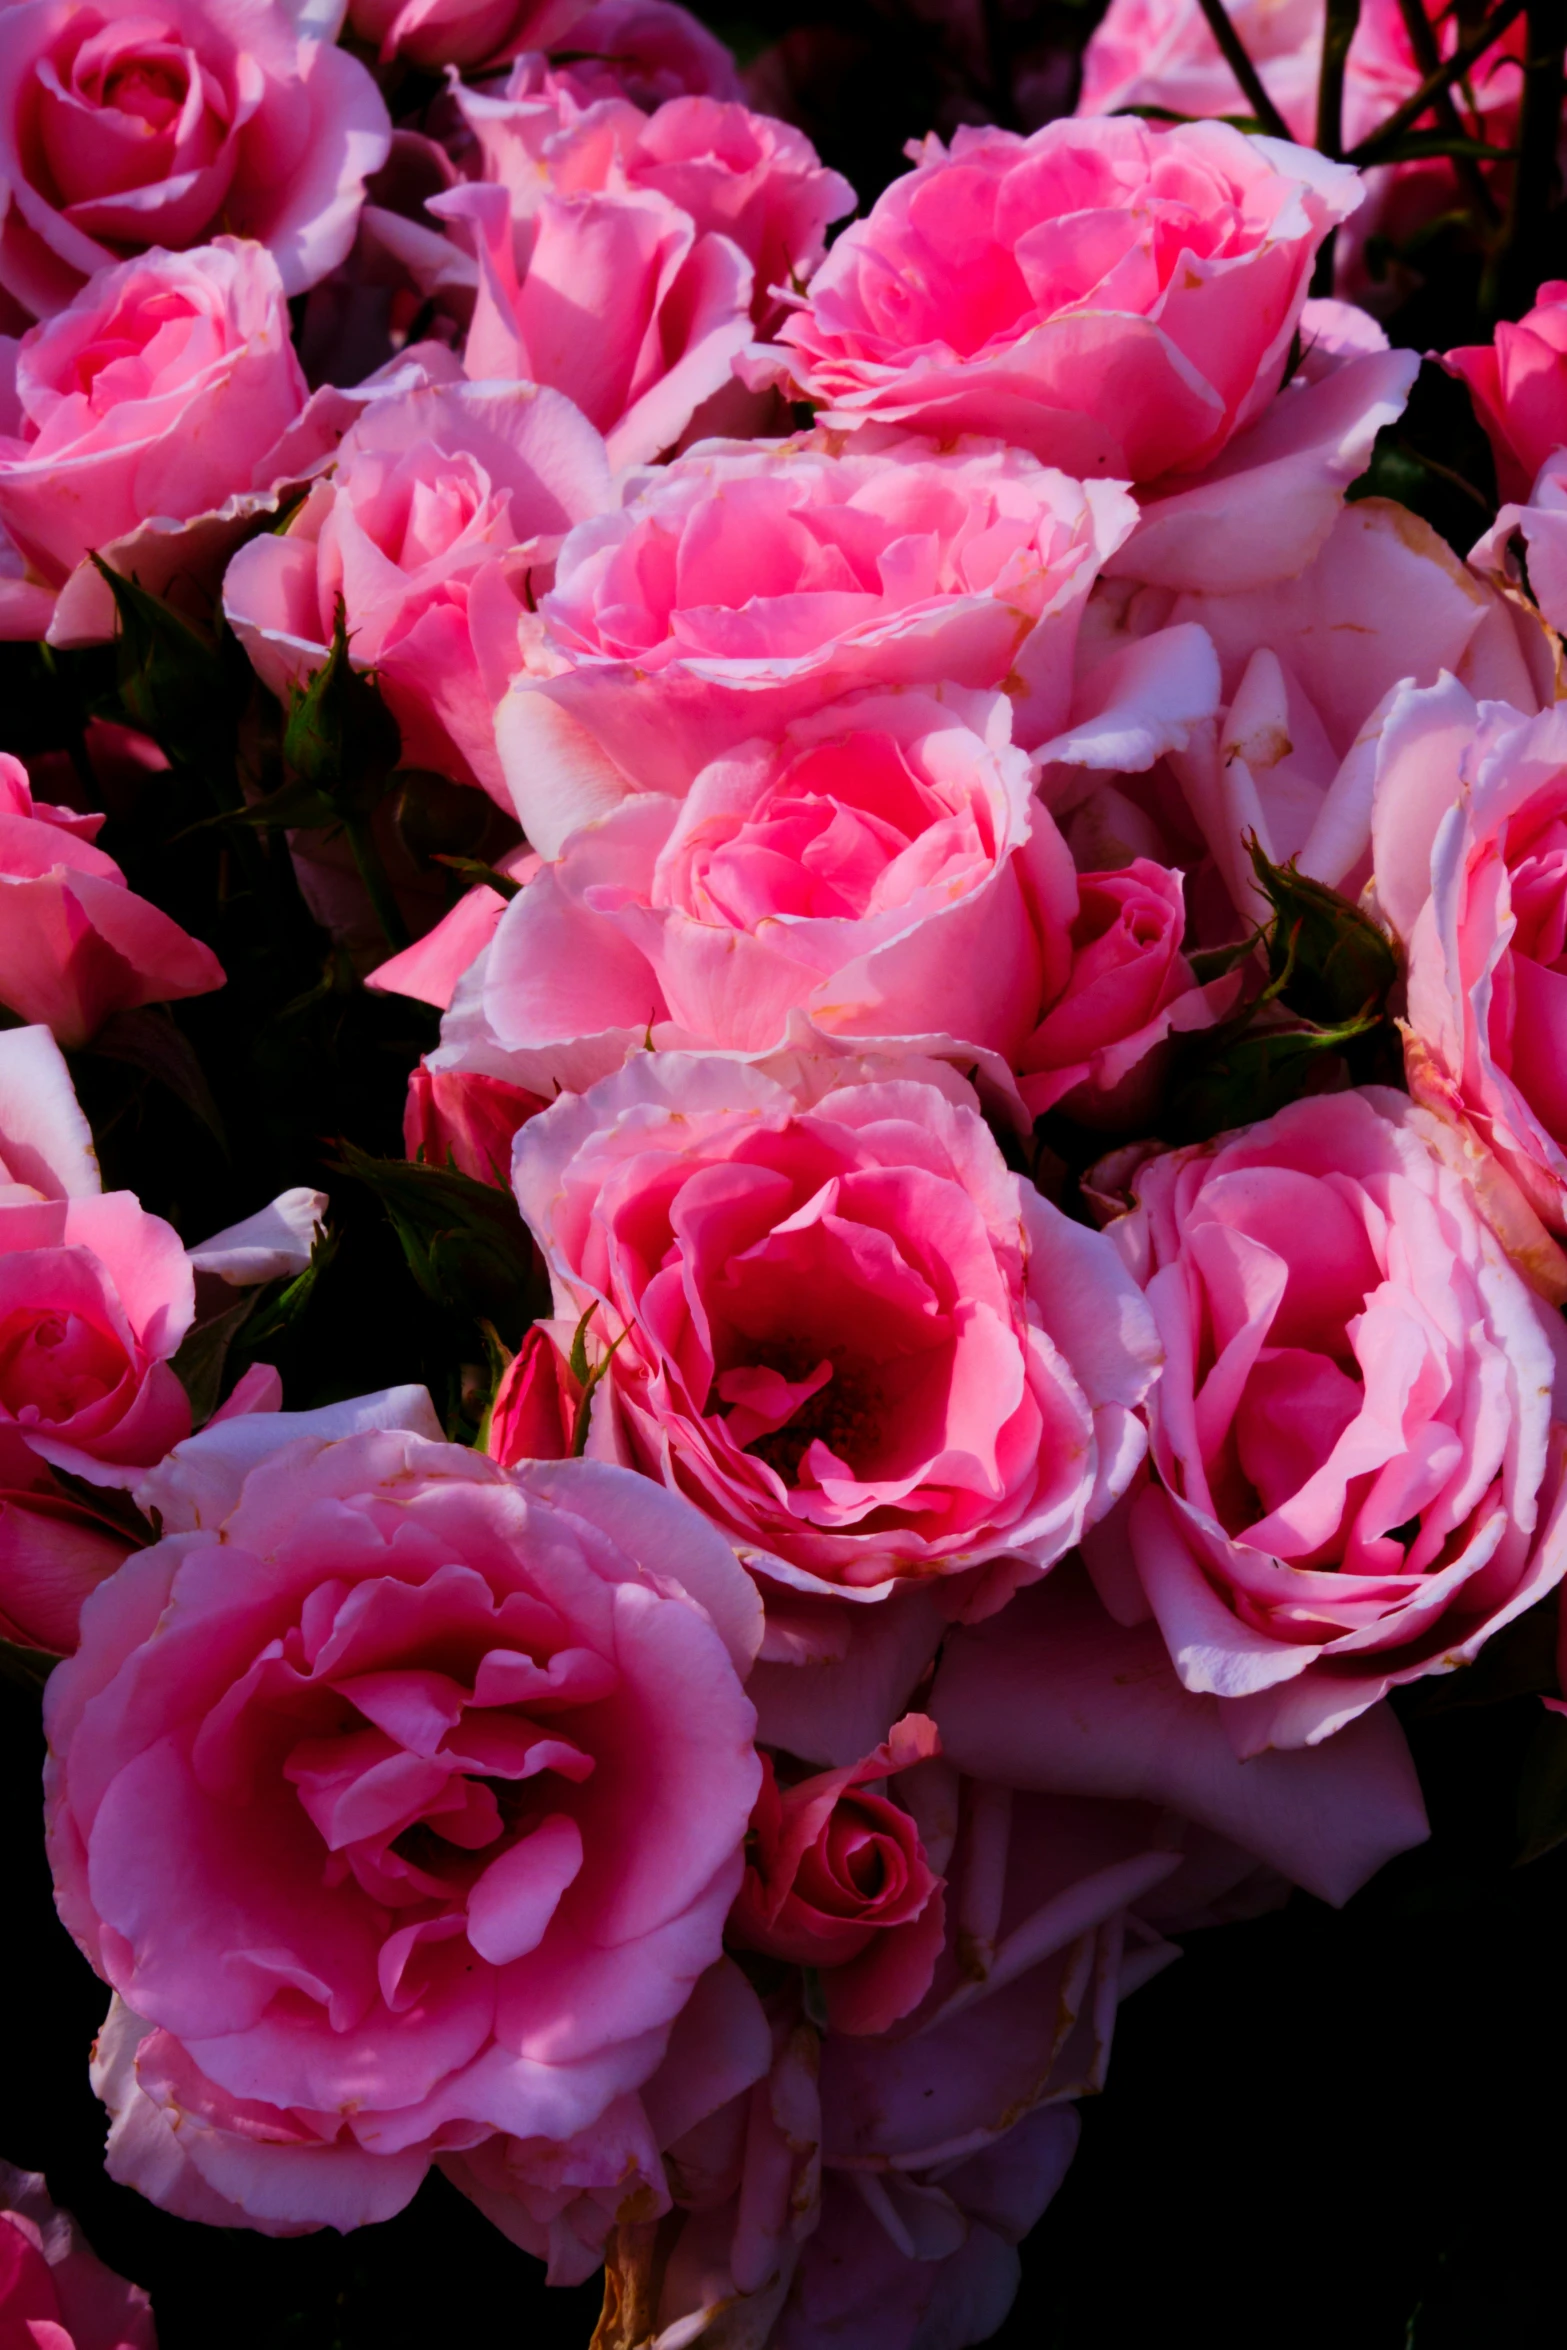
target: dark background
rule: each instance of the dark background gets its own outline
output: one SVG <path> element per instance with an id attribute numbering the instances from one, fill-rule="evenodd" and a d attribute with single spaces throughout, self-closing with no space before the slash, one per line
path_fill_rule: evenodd
<path id="1" fill-rule="evenodd" d="M 1567 2208 L 1567 1845 L 1518 1865 L 1541 1811 L 1567 1820 L 1567 1736 L 1542 1715 L 1544 1625 L 1534 1622 L 1463 1693 L 1427 1688 L 1405 1708 L 1437 1834 L 1338 1914 L 1299 1894 L 1276 1916 L 1191 1937 L 1184 1958 L 1124 2009 L 1108 2095 L 1085 2109 L 1082 2151 L 1061 2195 L 1025 2247 L 1023 2288 L 1000 2342 L 1016 2350 L 1105 2350 L 1191 2340 L 1210 2350 L 1515 2350 L 1567 2340 L 1562 2214 Z M 357 991 L 290 896 L 248 899 L 177 787 L 114 794 L 103 841 L 131 878 L 220 951 L 231 986 L 177 1014 L 211 1085 L 218 1130 L 142 1070 L 87 1054 L 74 1071 L 102 1142 L 107 1183 L 130 1183 L 192 1242 L 292 1182 L 327 1188 L 340 1244 L 310 1315 L 269 1353 L 296 1407 L 404 1379 L 424 1379 L 451 1409 L 454 1362 L 472 1340 L 413 1286 L 375 1198 L 335 1166 L 337 1136 L 395 1155 L 407 1069 L 433 1039 L 433 1014 Z M 178 2223 L 106 2180 L 85 2057 L 107 1996 L 54 1919 L 39 1830 L 37 1693 L 0 1682 L 6 2024 L 0 2154 L 47 2177 L 107 2262 L 150 2288 L 165 2350 L 392 2350 L 447 2343 L 587 2350 L 598 2286 L 548 2295 L 539 2271 L 438 2178 L 387 2226 L 283 2242 Z M 702 11 L 757 73 L 756 101 L 793 114 L 868 201 L 900 169 L 908 137 L 988 117 L 1027 127 L 1073 104 L 1077 57 L 1099 10 L 1061 0 L 975 0 L 967 13 L 904 0 L 750 0 L 745 22 L 719 5 Z M 1486 457 L 1458 389 L 1427 369 L 1408 419 L 1379 454 L 1380 486 L 1418 506 L 1461 548 L 1475 535 L 1473 508 L 1420 465 L 1422 446 L 1484 481 Z M 60 696 L 29 648 L 0 647 L 0 741 L 22 753 L 67 747 Z M 1471 288 L 1461 260 L 1392 331 L 1415 347 L 1464 339 Z"/>

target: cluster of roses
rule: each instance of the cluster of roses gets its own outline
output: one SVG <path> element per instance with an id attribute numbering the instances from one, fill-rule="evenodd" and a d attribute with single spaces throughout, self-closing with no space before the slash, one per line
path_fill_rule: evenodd
<path id="1" fill-rule="evenodd" d="M 1361 309 L 1307 296 L 1320 253 L 1366 193 L 1354 168 L 1227 125 L 1113 117 L 1116 0 L 1078 119 L 938 141 L 826 252 L 853 193 L 788 125 L 748 111 L 728 53 L 667 0 L 362 0 L 345 45 L 333 8 L 256 0 L 19 0 L 0 17 L 0 288 L 16 312 L 0 398 L 0 633 L 72 649 L 113 634 L 116 576 L 232 633 L 280 698 L 321 672 L 340 628 L 400 730 L 402 764 L 490 796 L 515 845 L 369 984 L 439 1006 L 443 1033 L 409 1088 L 408 1154 L 513 1192 L 553 1286 L 553 1316 L 517 1332 L 476 1449 L 451 1443 L 417 1387 L 295 1413 L 259 1364 L 198 1431 L 173 1359 L 231 1286 L 299 1271 L 326 1203 L 299 1190 L 192 1251 L 128 1192 L 104 1194 L 64 1056 L 120 1013 L 222 985 L 223 971 L 8 759 L 1 772 L 0 1183 L 0 1629 L 50 1653 L 48 1835 L 61 1915 L 114 1996 L 94 2057 L 114 2175 L 183 2217 L 286 2234 L 389 2217 L 435 2165 L 562 2284 L 609 2264 L 603 2345 L 956 2350 L 993 2332 L 1107 2058 L 1117 2002 L 1173 1957 L 1172 1933 L 1266 1907 L 1291 1883 L 1340 1901 L 1426 1827 L 1391 1689 L 1463 1665 L 1567 1570 L 1567 1007 L 1567 745 L 1554 626 L 1567 623 L 1567 286 L 1484 350 L 1456 351 L 1513 499 L 1467 566 L 1402 506 L 1347 496 L 1417 370 Z M 1405 957 L 1408 1092 L 1333 1079 L 1252 1126 L 1170 1149 L 1149 1140 L 1201 1040 L 1259 1019 L 1267 871 L 1284 866 L 1366 908 Z M 4 2250 L 39 2341 L 151 2341 L 18 2176 Z M 370 960 L 370 901 L 299 838 L 300 875 L 319 915 Z M 1035 1131 L 1101 1152 L 1079 1182 Z"/>

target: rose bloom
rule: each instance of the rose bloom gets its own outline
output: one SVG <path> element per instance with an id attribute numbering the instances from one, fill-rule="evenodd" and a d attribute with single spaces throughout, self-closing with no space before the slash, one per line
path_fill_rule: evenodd
<path id="1" fill-rule="evenodd" d="M 72 2217 L 52 2204 L 43 2174 L 24 2172 L 0 2160 L 0 2340 L 13 2350 L 156 2350 L 156 2334 L 148 2296 L 143 2289 L 114 2274 L 93 2254 Z"/>
<path id="2" fill-rule="evenodd" d="M 1504 500 L 1526 502 L 1547 459 L 1567 444 L 1567 281 L 1548 281 L 1539 287 L 1534 306 L 1519 321 L 1500 320 L 1490 345 L 1457 348 L 1446 353 L 1442 364 L 1467 384 L 1477 415 L 1488 436 L 1496 462 L 1498 487 Z"/>
<path id="3" fill-rule="evenodd" d="M 575 530 L 560 551 L 554 587 L 542 601 L 543 649 L 496 714 L 500 755 L 517 812 L 535 849 L 551 858 L 569 833 L 634 790 L 680 793 L 713 758 L 860 686 L 944 682 L 1013 692 L 1017 739 L 1030 749 L 1064 725 L 1070 703 L 1073 655 L 1083 602 L 1102 562 L 1136 527 L 1136 507 L 1116 485 L 1074 482 L 1016 450 L 974 443 L 947 450 L 892 436 L 838 457 L 820 436 L 764 446 L 715 442 L 657 471 L 628 476 L 623 507 Z"/>
<path id="4" fill-rule="evenodd" d="M 1006 1167 L 965 1083 L 934 1062 L 863 1068 L 820 1062 L 798 1068 L 794 1092 L 756 1066 L 701 1056 L 642 1054 L 580 1097 L 566 1096 L 523 1128 L 515 1145 L 513 1187 L 551 1273 L 562 1351 L 585 1315 L 590 1356 L 600 1367 L 588 1448 L 618 1453 L 698 1501 L 774 1586 L 882 1597 L 891 1582 L 977 1568 L 1004 1554 L 997 1592 L 1047 1569 L 1126 1485 L 1143 1450 L 1134 1410 L 1158 1368 L 1151 1323 L 1108 1242 L 1066 1218 Z"/>
<path id="5" fill-rule="evenodd" d="M 1204 466 L 1265 409 L 1280 388 L 1319 244 L 1361 199 L 1358 175 L 1309 151 L 1250 139 L 1218 122 L 1162 128 L 1120 120 L 1051 122 L 1028 138 L 996 128 L 959 128 L 949 151 L 930 138 L 915 169 L 885 190 L 867 219 L 846 229 L 779 338 L 799 394 L 821 403 L 822 421 L 849 430 L 875 419 L 934 434 L 994 433 L 1080 475 L 1145 481 Z"/>
<path id="6" fill-rule="evenodd" d="M 1373 809 L 1375 883 L 1379 907 L 1405 944 L 1409 966 L 1406 1050 L 1412 1091 L 1477 1139 L 1476 1174 L 1493 1216 L 1526 1267 L 1555 1296 L 1567 1295 L 1562 1259 L 1531 1228 L 1536 1217 L 1558 1236 L 1567 1232 L 1567 729 L 1555 707 L 1529 718 L 1499 702 L 1478 703 L 1452 678 L 1424 691 L 1405 689 L 1393 701 L 1378 744 Z"/>
<path id="7" fill-rule="evenodd" d="M 88 562 L 89 551 L 159 593 L 174 574 L 216 572 L 248 514 L 274 502 L 292 456 L 285 436 L 306 409 L 308 389 L 293 350 L 283 286 L 274 259 L 261 245 L 224 238 L 190 253 L 151 253 L 95 274 L 64 309 L 10 347 L 15 380 L 0 446 L 0 519 L 35 582 L 53 598 L 67 590 L 66 609 L 37 619 L 34 597 L 14 612 L 18 590 L 0 589 L 0 635 L 36 635 L 52 624 L 55 641 L 77 642 L 114 633 L 113 599 Z"/>
<path id="8" fill-rule="evenodd" d="M 91 844 L 104 819 L 35 801 L 22 763 L 0 752 L 0 1004 L 26 1022 L 45 1024 L 68 1049 L 85 1044 L 113 1012 L 207 992 L 224 985 L 224 972 L 214 956 L 153 904 L 131 892 L 115 860 Z"/>
<path id="9" fill-rule="evenodd" d="M 1146 1288 L 1165 1349 L 1165 1373 L 1147 1408 L 1158 1481 L 1132 1504 L 1128 1535 L 1137 1573 L 1186 1688 L 1217 1696 L 1239 1753 L 1312 1743 L 1342 1728 L 1397 1685 L 1472 1661 L 1488 1638 L 1555 1586 L 1567 1565 L 1562 1469 L 1567 1447 L 1567 1344 L 1559 1318 L 1509 1265 L 1438 1122 L 1399 1093 L 1372 1089 L 1302 1100 L 1254 1129 L 1147 1161 L 1134 1180 L 1135 1207 L 1111 1232 Z"/>
<path id="10" fill-rule="evenodd" d="M 638 793 L 566 841 L 559 859 L 535 873 L 500 917 L 484 963 L 483 1012 L 494 1038 L 543 1091 L 609 1072 L 653 1023 L 656 1041 L 762 1052 L 784 1044 L 795 1011 L 837 1036 L 948 1036 L 1030 1072 L 1021 1092 L 1036 1114 L 1063 1098 L 1113 1117 L 1117 1090 L 1173 1025 L 1206 1025 L 1214 1016 L 1180 953 L 1184 916 L 1180 876 L 1145 862 L 1123 874 L 1077 875 L 1059 831 L 1035 797 L 1030 762 L 1012 743 L 1005 695 L 909 689 L 856 694 L 788 727 L 777 742 L 749 742 L 705 768 L 682 799 Z"/>
<path id="11" fill-rule="evenodd" d="M 922 1848 L 917 1821 L 882 1783 L 938 1753 L 940 1740 L 925 1715 L 903 1716 L 876 1751 L 843 1768 L 780 1784 L 772 1759 L 764 1754 L 762 1790 L 753 1819 L 746 1872 L 727 1930 L 730 1943 L 818 1970 L 829 2026 L 837 2032 L 880 2033 L 919 2004 L 928 1990 L 946 1930 L 943 1886 Z"/>
<path id="12" fill-rule="evenodd" d="M 391 131 L 384 103 L 366 68 L 332 42 L 342 13 L 305 26 L 306 11 L 291 0 L 26 0 L 8 9 L 0 73 L 0 182 L 11 198 L 0 232 L 0 286 L 36 316 L 62 308 L 86 276 L 134 251 L 197 246 L 219 229 L 266 244 L 277 263 L 287 295 L 306 290 L 343 260 L 353 240 L 366 178 L 386 161 Z"/>
<path id="13" fill-rule="evenodd" d="M 450 1165 L 474 1180 L 508 1189 L 512 1142 L 521 1125 L 547 1105 L 540 1096 L 483 1073 L 432 1069 L 422 1060 L 411 1075 L 404 1115 L 405 1156 L 437 1168 Z"/>
<path id="14" fill-rule="evenodd" d="M 530 266 L 525 224 L 548 193 L 571 197 L 629 192 L 660 194 L 690 219 L 698 235 L 719 234 L 734 243 L 753 265 L 751 316 L 760 328 L 782 315 L 774 289 L 803 286 L 823 259 L 827 225 L 854 207 L 854 191 L 842 176 L 823 167 L 804 133 L 783 122 L 711 96 L 673 96 L 649 117 L 611 89 L 583 90 L 581 66 L 557 73 L 536 55 L 520 59 L 503 86 L 484 92 L 458 90 L 457 105 L 478 146 L 473 177 L 506 188 L 514 226 L 513 245 L 519 273 Z M 599 384 L 602 371 L 579 358 L 584 384 Z M 602 208 L 579 216 L 584 223 L 604 217 Z"/>
<path id="15" fill-rule="evenodd" d="M 48 1686 L 48 1835 L 62 1917 L 122 2001 L 101 2059 L 119 2074 L 110 2172 L 174 2211 L 278 2232 L 383 2219 L 409 2201 L 435 2151 L 469 2148 L 494 2132 L 565 2140 L 649 2077 L 695 1981 L 717 1958 L 759 1775 L 742 1681 L 761 1629 L 755 1594 L 727 1547 L 688 1506 L 597 1462 L 507 1471 L 442 1441 L 422 1389 L 315 1413 L 234 1421 L 203 1431 L 138 1488 L 165 1531 L 85 1608 L 81 1648 Z"/>
<path id="16" fill-rule="evenodd" d="M 492 709 L 516 660 L 516 630 L 527 605 L 529 570 L 547 559 L 563 533 L 609 498 L 609 476 L 601 438 L 562 395 L 532 384 L 439 385 L 374 402 L 345 435 L 331 476 L 316 483 L 283 532 L 251 539 L 231 561 L 223 584 L 224 611 L 266 685 L 281 698 L 326 660 L 340 598 L 356 665 L 375 668 L 388 707 L 401 729 L 403 760 L 505 796 L 494 748 Z"/>

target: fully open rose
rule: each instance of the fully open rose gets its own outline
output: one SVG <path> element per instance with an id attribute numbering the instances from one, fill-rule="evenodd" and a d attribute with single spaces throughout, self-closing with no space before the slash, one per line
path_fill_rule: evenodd
<path id="1" fill-rule="evenodd" d="M 777 742 L 747 742 L 701 771 L 683 799 L 638 793 L 568 839 L 558 860 L 533 875 L 501 917 L 484 963 L 483 1016 L 525 1081 L 577 1085 L 616 1066 L 652 1023 L 656 1040 L 760 1052 L 784 1044 L 794 1012 L 838 1036 L 950 1036 L 1025 1071 L 1022 1096 L 1036 1113 L 1071 1095 L 1077 1114 L 1109 1118 L 1147 1057 L 1173 1028 L 1209 1025 L 1215 1010 L 1180 953 L 1185 921 L 1180 876 L 1144 860 L 1125 872 L 1077 874 L 1060 832 L 1034 795 L 1034 771 L 1010 739 L 1010 707 L 1004 695 L 909 688 L 853 695 L 789 726 Z"/>
<path id="2" fill-rule="evenodd" d="M 499 752 L 516 809 L 535 848 L 552 857 L 569 833 L 634 790 L 682 793 L 713 757 L 862 686 L 942 681 L 1015 692 L 1017 737 L 1030 748 L 1064 726 L 1070 705 L 1073 652 L 1083 603 L 1102 563 L 1136 526 L 1136 507 L 1113 483 L 1081 484 L 997 444 L 963 443 L 952 449 L 886 435 L 841 457 L 824 435 L 778 444 L 711 443 L 661 470 L 628 476 L 623 507 L 575 530 L 562 547 L 554 587 L 541 605 L 545 645 L 497 713 Z"/>
<path id="3" fill-rule="evenodd" d="M 1471 1661 L 1490 1636 L 1553 1587 L 1567 1567 L 1567 1341 L 1558 1318 L 1511 1267 L 1482 1215 L 1440 1123 L 1393 1091 L 1369 1089 L 1302 1101 L 1236 1136 L 1149 1160 L 1135 1178 L 1136 1207 L 1111 1230 L 1143 1283 L 1165 1347 L 1165 1374 L 1150 1399 L 1151 1461 L 1159 1480 L 1131 1504 L 1128 1534 L 1139 1580 L 1187 1689 L 1217 1696 L 1239 1752 L 1312 1743 L 1340 1730 L 1398 1684 Z"/>
<path id="4" fill-rule="evenodd" d="M 1077 474 L 1149 480 L 1202 466 L 1263 411 L 1280 387 L 1319 243 L 1360 202 L 1359 176 L 1306 149 L 1252 139 L 1219 122 L 1160 129 L 1130 120 L 1055 121 L 1026 139 L 999 128 L 959 128 L 948 151 L 932 136 L 919 151 L 918 168 L 889 187 L 865 221 L 846 230 L 780 337 L 794 382 L 833 425 L 852 430 L 874 419 L 922 432 L 998 434 Z"/>
<path id="5" fill-rule="evenodd" d="M 933 1063 L 858 1072 L 851 1065 L 807 1063 L 793 1092 L 758 1068 L 709 1057 L 649 1054 L 527 1123 L 515 1145 L 514 1188 L 550 1268 L 563 1347 L 584 1316 L 602 1374 L 589 1445 L 615 1449 L 702 1504 L 757 1572 L 783 1588 L 884 1598 L 891 1583 L 1003 1562 L 986 1584 L 986 1605 L 1051 1565 L 1124 1487 L 1143 1451 L 1134 1410 L 1158 1368 L 1147 1310 L 1107 1241 L 1062 1215 L 1007 1169 L 966 1085 Z"/>
<path id="6" fill-rule="evenodd" d="M 49 1685 L 49 1832 L 60 1907 L 85 1952 L 125 2001 L 104 2060 L 120 2064 L 112 2170 L 173 2210 L 284 2232 L 384 2218 L 409 2200 L 436 2149 L 472 2146 L 496 2130 L 525 2139 L 570 2137 L 649 2076 L 694 1982 L 717 1957 L 759 1776 L 741 1679 L 761 1629 L 755 1594 L 727 1548 L 686 1505 L 611 1467 L 575 1462 L 513 1472 L 441 1441 L 422 1390 L 310 1414 L 224 1422 L 183 1447 L 140 1490 L 165 1529 L 85 1611 L 82 1648 Z"/>
<path id="7" fill-rule="evenodd" d="M 0 232 L 0 285 L 36 316 L 65 304 L 85 277 L 132 251 L 194 246 L 220 229 L 267 243 L 291 295 L 305 290 L 341 262 L 353 241 L 366 178 L 386 160 L 391 137 L 386 108 L 366 68 L 331 42 L 336 22 L 301 26 L 309 11 L 293 0 L 36 0 L 9 9 L 0 72 L 0 184 L 11 198 Z"/>

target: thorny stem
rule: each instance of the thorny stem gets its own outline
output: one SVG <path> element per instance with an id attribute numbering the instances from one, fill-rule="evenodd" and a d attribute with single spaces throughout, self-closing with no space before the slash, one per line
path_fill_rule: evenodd
<path id="1" fill-rule="evenodd" d="M 1392 146 L 1431 108 L 1436 97 L 1463 77 L 1496 41 L 1525 5 L 1525 0 L 1501 0 L 1469 38 L 1461 43 L 1435 71 L 1427 74 L 1417 90 L 1351 151 L 1343 159 L 1362 168 L 1381 159 L 1384 150 Z"/>
<path id="2" fill-rule="evenodd" d="M 1336 162 L 1343 152 L 1342 122 L 1344 86 L 1348 54 L 1359 23 L 1361 0 L 1327 0 L 1319 75 L 1315 139 L 1318 150 Z M 1313 279 L 1313 292 L 1320 296 L 1332 296 L 1337 235 L 1330 231 L 1319 248 Z"/>
<path id="3" fill-rule="evenodd" d="M 1199 0 L 1202 12 L 1219 48 L 1249 103 L 1255 119 L 1269 135 L 1286 140 L 1292 138 L 1288 126 L 1266 90 L 1256 68 L 1233 26 L 1223 0 Z"/>

